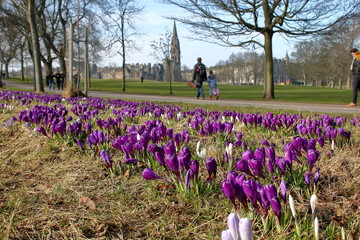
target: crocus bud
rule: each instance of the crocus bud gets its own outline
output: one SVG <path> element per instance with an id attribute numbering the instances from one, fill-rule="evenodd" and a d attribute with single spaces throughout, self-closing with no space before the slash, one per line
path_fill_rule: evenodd
<path id="1" fill-rule="evenodd" d="M 100 156 L 103 160 L 109 169 L 110 168 L 112 167 L 112 161 L 110 157 L 106 151 L 105 150 L 101 150 L 100 152 Z"/>
<path id="2" fill-rule="evenodd" d="M 234 238 L 233 238 L 229 229 L 225 230 L 224 230 L 221 235 L 221 239 L 224 240 L 234 240 Z"/>
<path id="3" fill-rule="evenodd" d="M 237 161 L 235 165 L 236 169 L 238 169 L 240 171 L 249 175 L 253 175 L 252 174 L 251 172 L 247 161 L 243 159 L 239 159 L 241 160 Z"/>
<path id="4" fill-rule="evenodd" d="M 155 173 L 152 169 L 148 168 L 145 168 L 142 173 L 142 177 L 147 180 L 151 180 L 162 179 L 162 177 L 161 177 L 156 174 Z"/>
<path id="5" fill-rule="evenodd" d="M 252 224 L 248 218 L 242 218 L 241 220 L 240 218 L 239 227 L 240 239 L 243 240 L 253 240 Z"/>
<path id="6" fill-rule="evenodd" d="M 308 149 L 306 154 L 307 156 L 307 158 L 310 169 L 311 170 L 315 164 L 319 157 L 319 152 L 314 149 Z"/>
<path id="7" fill-rule="evenodd" d="M 311 173 L 308 171 L 309 172 L 306 172 L 304 176 L 304 180 L 307 186 L 311 185 L 310 184 L 310 177 Z"/>
<path id="8" fill-rule="evenodd" d="M 235 188 L 234 183 L 228 180 L 224 180 L 222 183 L 222 190 L 225 196 L 230 200 L 236 210 L 235 199 L 236 197 L 235 192 Z"/>
<path id="9" fill-rule="evenodd" d="M 197 178 L 199 173 L 199 162 L 197 160 L 193 160 L 195 161 L 192 161 L 190 165 L 190 170 L 191 168 L 193 175 L 194 173 L 195 178 Z"/>
<path id="10" fill-rule="evenodd" d="M 216 178 L 217 168 L 217 164 L 214 158 L 210 157 L 206 162 L 206 166 L 209 176 L 209 177 L 213 177 Z"/>
<path id="11" fill-rule="evenodd" d="M 239 232 L 239 219 L 236 213 L 230 213 L 228 217 L 228 226 L 231 234 L 234 240 L 241 240 Z"/>
<path id="12" fill-rule="evenodd" d="M 314 174 L 314 183 L 316 184 L 318 181 L 320 174 L 320 170 L 318 167 Z"/>
<path id="13" fill-rule="evenodd" d="M 281 192 L 281 196 L 285 204 L 286 200 L 286 192 L 287 188 L 286 185 L 286 181 L 284 180 L 282 180 L 280 186 Z"/>
<path id="14" fill-rule="evenodd" d="M 254 154 L 252 150 L 250 149 L 248 149 L 242 153 L 242 158 L 248 161 L 249 160 L 253 158 L 254 158 Z"/>
<path id="15" fill-rule="evenodd" d="M 314 230 L 315 240 L 319 240 L 319 222 L 317 216 L 314 221 Z"/>
<path id="16" fill-rule="evenodd" d="M 295 204 L 292 196 L 290 194 L 289 196 L 289 203 L 292 214 L 295 219 L 296 219 L 297 214 L 296 211 Z"/>
<path id="17" fill-rule="evenodd" d="M 310 199 L 310 203 L 312 212 L 313 215 L 315 212 L 316 205 L 318 201 L 318 197 L 314 194 L 313 194 Z"/>

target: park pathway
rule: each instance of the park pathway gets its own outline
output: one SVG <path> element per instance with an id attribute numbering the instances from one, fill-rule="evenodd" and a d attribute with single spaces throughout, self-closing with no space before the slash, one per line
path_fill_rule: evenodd
<path id="1" fill-rule="evenodd" d="M 260 101 L 238 100 L 221 99 L 217 100 L 196 100 L 195 97 L 163 96 L 122 93 L 99 91 L 94 91 L 90 90 L 87 96 L 94 97 L 114 98 L 118 99 L 147 101 L 165 103 L 194 103 L 204 105 L 215 105 L 224 106 L 224 110 L 228 106 L 248 107 L 263 108 L 282 110 L 292 110 L 300 112 L 306 111 L 320 113 L 344 113 L 353 114 L 360 117 L 360 106 L 354 107 L 349 107 L 345 105 L 333 104 L 300 103 L 273 101 Z M 33 89 L 33 86 L 30 84 L 8 81 L 5 80 L 5 86 L 9 86 L 22 89 Z M 63 92 L 58 90 L 50 91 L 46 89 L 47 93 L 53 93 L 60 94 Z"/>

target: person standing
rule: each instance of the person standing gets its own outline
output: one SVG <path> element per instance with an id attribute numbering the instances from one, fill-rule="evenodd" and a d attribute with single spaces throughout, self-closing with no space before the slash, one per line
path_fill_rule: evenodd
<path id="1" fill-rule="evenodd" d="M 216 98 L 217 101 L 219 97 L 217 89 L 217 80 L 215 75 L 214 75 L 212 70 L 210 70 L 209 73 L 207 80 L 207 81 L 209 85 L 209 99 L 212 100 L 212 98 L 213 94 Z"/>
<path id="2" fill-rule="evenodd" d="M 358 92 L 360 89 L 360 53 L 357 48 L 354 48 L 350 51 L 353 57 L 353 60 L 350 68 L 352 71 L 353 76 L 352 89 L 352 102 L 346 106 L 357 106 L 357 100 Z"/>
<path id="3" fill-rule="evenodd" d="M 204 101 L 205 97 L 202 87 L 203 86 L 203 82 L 207 80 L 206 66 L 202 63 L 202 58 L 200 57 L 197 58 L 197 62 L 194 66 L 192 76 L 192 80 L 193 84 L 196 80 L 196 86 L 198 90 L 197 91 L 196 98 L 198 99 L 201 97 Z"/>

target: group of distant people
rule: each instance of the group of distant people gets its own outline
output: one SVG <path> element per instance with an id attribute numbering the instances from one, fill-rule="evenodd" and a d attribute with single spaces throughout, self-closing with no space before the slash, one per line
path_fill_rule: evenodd
<path id="1" fill-rule="evenodd" d="M 217 101 L 219 98 L 219 90 L 217 87 L 217 82 L 216 77 L 211 69 L 207 76 L 206 67 L 202 62 L 202 57 L 197 57 L 197 63 L 194 65 L 192 77 L 192 81 L 196 86 L 197 90 L 196 97 L 198 99 L 206 99 L 202 87 L 204 82 L 208 82 L 210 90 L 209 91 L 209 97 L 210 101 L 215 95 Z M 358 93 L 360 90 L 360 51 L 356 48 L 354 48 L 350 51 L 352 55 L 353 59 L 351 64 L 350 69 L 353 75 L 352 90 L 352 102 L 346 106 L 354 107 L 352 106 L 357 106 L 357 101 Z"/>
<path id="2" fill-rule="evenodd" d="M 207 75 L 206 66 L 202 63 L 202 59 L 203 58 L 199 57 L 197 59 L 197 63 L 194 65 L 192 77 L 192 82 L 197 85 L 196 86 L 197 90 L 196 98 L 199 99 L 205 99 L 205 95 L 202 88 L 204 82 L 207 82 L 209 85 L 209 99 L 212 100 L 214 95 L 214 97 L 217 101 L 219 98 L 219 90 L 217 87 L 217 79 L 212 70 L 209 71 L 209 75 Z"/>
<path id="3" fill-rule="evenodd" d="M 51 72 L 50 73 L 46 75 L 46 84 L 50 91 L 51 90 L 55 90 L 56 87 L 59 90 L 63 90 L 64 86 L 65 79 L 65 75 L 63 72 L 59 71 L 58 70 L 55 74 Z"/>

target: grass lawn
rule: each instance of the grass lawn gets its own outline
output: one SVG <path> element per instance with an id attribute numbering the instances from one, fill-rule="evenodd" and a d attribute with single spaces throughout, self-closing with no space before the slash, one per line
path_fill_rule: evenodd
<path id="1" fill-rule="evenodd" d="M 288 85 L 284 85 L 280 86 L 275 86 L 275 95 L 276 101 L 291 102 L 316 103 L 345 104 L 351 102 L 351 90 L 347 89 L 343 89 L 323 87 L 293 86 Z M 242 86 L 236 85 L 229 85 L 219 84 L 220 93 L 222 99 L 260 100 L 262 99 L 263 86 L 259 85 Z M 126 93 L 137 94 L 162 95 L 169 95 L 170 86 L 169 82 L 160 82 L 145 80 L 142 85 L 139 80 L 126 79 L 125 90 Z M 122 80 L 118 79 L 91 79 L 91 86 L 90 90 L 97 91 L 101 91 L 122 92 Z M 181 96 L 192 97 L 196 95 L 196 90 L 188 87 L 185 82 L 172 82 L 172 91 L 174 96 Z M 205 82 L 203 89 L 204 89 L 205 96 L 208 96 L 209 88 Z M 17 77 L 10 80 L 20 81 Z"/>

